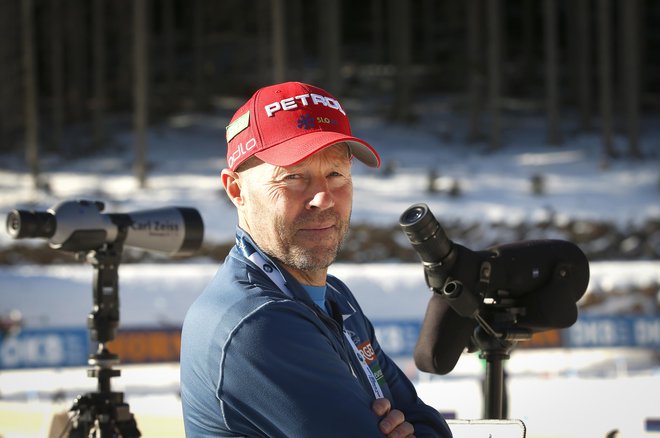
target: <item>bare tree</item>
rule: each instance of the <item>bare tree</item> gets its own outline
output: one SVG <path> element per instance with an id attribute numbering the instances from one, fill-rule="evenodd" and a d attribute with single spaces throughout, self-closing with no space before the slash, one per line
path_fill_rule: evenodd
<path id="1" fill-rule="evenodd" d="M 133 24 L 134 34 L 134 115 L 135 155 L 134 170 L 139 183 L 142 188 L 146 187 L 147 171 L 146 153 L 147 149 L 148 105 L 148 70 L 147 39 L 148 19 L 147 0 L 134 0 L 133 4 L 134 10 Z"/>
<path id="2" fill-rule="evenodd" d="M 389 0 L 390 22 L 389 32 L 390 38 L 390 49 L 392 53 L 392 59 L 395 66 L 394 104 L 392 110 L 392 117 L 396 120 L 405 121 L 409 121 L 413 118 L 411 101 L 412 97 L 411 58 L 410 52 L 411 48 L 411 36 L 410 5 L 408 1 L 393 0 Z"/>
<path id="3" fill-rule="evenodd" d="M 591 129 L 592 105 L 591 72 L 591 33 L 589 0 L 576 0 L 576 24 L 575 28 L 576 36 L 575 59 L 577 66 L 577 97 L 579 116 L 579 125 L 581 130 L 588 131 Z"/>
<path id="4" fill-rule="evenodd" d="M 175 23 L 175 19 L 174 0 L 163 0 L 162 16 L 161 14 L 163 29 L 163 47 L 165 55 L 165 99 L 168 106 L 176 105 L 176 100 L 178 93 L 176 86 L 176 46 Z"/>
<path id="5" fill-rule="evenodd" d="M 468 142 L 475 142 L 481 139 L 483 135 L 481 131 L 480 122 L 480 117 L 483 105 L 482 96 L 484 77 L 484 70 L 482 61 L 483 55 L 481 50 L 482 44 L 481 21 L 482 11 L 482 4 L 481 0 L 468 0 L 466 4 L 467 54 L 467 81 L 468 135 Z"/>
<path id="6" fill-rule="evenodd" d="M 287 76 L 288 64 L 286 45 L 286 21 L 285 12 L 286 4 L 285 0 L 272 0 L 272 30 L 273 70 L 273 78 L 275 83 L 285 82 Z"/>
<path id="7" fill-rule="evenodd" d="M 340 73 L 341 63 L 341 55 L 340 51 L 341 43 L 341 34 L 340 5 L 338 0 L 319 0 L 319 34 L 321 65 L 323 72 L 324 86 L 334 93 L 341 93 L 341 77 Z"/>
<path id="8" fill-rule="evenodd" d="M 192 43 L 193 47 L 193 86 L 194 102 L 195 106 L 199 108 L 203 106 L 203 102 L 205 98 L 205 88 L 206 88 L 204 71 L 206 62 L 205 57 L 205 53 L 206 49 L 204 41 L 205 29 L 205 2 L 202 0 L 193 0 L 192 13 L 193 39 Z"/>
<path id="9" fill-rule="evenodd" d="M 611 27 L 610 23 L 611 15 L 611 7 L 610 0 L 600 0 L 597 4 L 597 11 L 599 42 L 598 51 L 600 78 L 600 102 L 604 152 L 606 157 L 616 157 L 613 141 L 613 121 L 612 98 L 612 85 L 611 56 L 610 52 L 612 45 Z"/>
<path id="10" fill-rule="evenodd" d="M 421 7 L 421 17 L 418 19 L 421 21 L 422 31 L 423 62 L 428 66 L 432 66 L 435 62 L 434 58 L 435 52 L 435 37 L 434 39 L 436 24 L 436 16 L 435 12 L 436 2 L 433 0 L 423 0 Z"/>
<path id="11" fill-rule="evenodd" d="M 385 30 L 385 11 L 386 9 L 384 3 L 387 0 L 371 0 L 372 32 L 371 31 L 372 39 L 372 61 L 377 64 L 381 64 L 385 62 L 385 44 L 384 40 Z"/>
<path id="12" fill-rule="evenodd" d="M 558 23 L 557 16 L 557 6 L 555 0 L 544 0 L 544 31 L 545 53 L 546 85 L 546 112 L 548 133 L 547 138 L 548 143 L 556 145 L 561 143 L 559 112 L 558 54 L 557 46 L 558 42 L 557 27 Z"/>
<path id="13" fill-rule="evenodd" d="M 620 3 L 622 26 L 622 45 L 623 81 L 623 99 L 625 115 L 625 124 L 628 137 L 629 155 L 636 158 L 641 158 L 641 151 L 639 145 L 639 97 L 640 91 L 639 68 L 639 35 L 641 31 L 639 15 L 639 0 L 627 0 Z"/>
<path id="14" fill-rule="evenodd" d="M 51 87 L 51 117 L 52 129 L 49 136 L 50 148 L 56 151 L 62 151 L 62 140 L 64 124 L 64 74 L 63 51 L 62 14 L 62 0 L 53 0 L 49 2 L 50 8 L 50 62 L 49 66 Z"/>
<path id="15" fill-rule="evenodd" d="M 105 0 L 94 0 L 92 6 L 92 18 L 93 54 L 93 104 L 92 108 L 93 116 L 93 142 L 96 149 L 103 147 L 105 143 L 105 127 L 106 85 L 105 70 L 106 72 L 105 15 Z"/>
<path id="16" fill-rule="evenodd" d="M 37 72 L 35 58 L 34 33 L 33 23 L 34 21 L 34 5 L 32 0 L 21 0 L 22 11 L 21 20 L 22 25 L 24 89 L 25 123 L 25 158 L 31 174 L 34 188 L 40 188 L 39 175 L 40 171 L 39 167 L 38 144 L 38 119 Z"/>
<path id="17" fill-rule="evenodd" d="M 500 107 L 501 91 L 501 65 L 502 61 L 501 44 L 501 34 L 502 30 L 501 21 L 502 5 L 501 0 L 488 0 L 486 9 L 487 17 L 488 41 L 488 68 L 490 128 L 490 149 L 495 150 L 501 148 L 501 111 Z"/>
<path id="18" fill-rule="evenodd" d="M 528 81 L 532 80 L 535 76 L 534 68 L 537 64 L 536 59 L 535 41 L 537 36 L 535 26 L 535 8 L 537 4 L 536 0 L 523 0 L 522 8 L 521 12 L 522 16 L 522 43 L 523 69 L 524 75 Z"/>
<path id="19" fill-rule="evenodd" d="M 64 11 L 66 15 L 66 30 L 64 34 L 66 37 L 65 45 L 67 49 L 66 56 L 64 59 L 68 61 L 66 68 L 67 73 L 65 77 L 67 81 L 66 91 L 68 91 L 68 108 L 74 121 L 79 123 L 85 119 L 88 113 L 86 108 L 87 88 L 87 72 L 88 60 L 86 46 L 88 38 L 84 19 L 87 5 L 87 1 L 73 0 L 68 0 Z M 82 148 L 86 145 L 80 145 Z"/>
<path id="20" fill-rule="evenodd" d="M 270 26 L 270 4 L 269 0 L 258 0 L 256 5 L 257 11 L 257 62 L 258 70 L 257 75 L 259 83 L 265 83 L 270 81 L 272 77 L 270 73 L 270 56 L 272 49 Z"/>

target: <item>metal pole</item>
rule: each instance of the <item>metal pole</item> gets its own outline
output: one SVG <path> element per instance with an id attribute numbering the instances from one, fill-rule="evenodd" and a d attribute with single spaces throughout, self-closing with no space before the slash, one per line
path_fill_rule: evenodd
<path id="1" fill-rule="evenodd" d="M 503 419 L 503 396 L 504 390 L 503 379 L 504 381 L 502 360 L 509 356 L 491 352 L 487 352 L 482 354 L 487 362 L 485 380 L 485 418 L 490 419 Z"/>

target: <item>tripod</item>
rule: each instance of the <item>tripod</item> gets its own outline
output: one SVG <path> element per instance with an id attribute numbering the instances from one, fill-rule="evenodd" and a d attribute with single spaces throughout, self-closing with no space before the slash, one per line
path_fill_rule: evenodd
<path id="1" fill-rule="evenodd" d="M 119 320 L 118 277 L 118 267 L 120 262 L 123 243 L 123 239 L 117 239 L 121 243 L 104 244 L 101 248 L 78 254 L 79 258 L 84 257 L 94 268 L 93 299 L 93 309 L 88 318 L 87 323 L 91 340 L 99 342 L 97 351 L 89 356 L 87 375 L 97 379 L 97 391 L 78 396 L 71 407 L 71 427 L 68 437 L 79 438 L 95 437 L 106 438 L 132 438 L 141 436 L 134 418 L 125 402 L 123 393 L 111 391 L 110 378 L 119 376 L 122 372 L 112 367 L 119 363 L 118 356 L 108 350 L 106 343 L 114 339 Z"/>
<path id="2" fill-rule="evenodd" d="M 484 383 L 485 419 L 504 419 L 504 375 L 503 360 L 509 360 L 511 350 L 515 347 L 518 341 L 531 339 L 531 330 L 515 328 L 515 315 L 518 310 L 513 307 L 502 306 L 494 313 L 490 313 L 487 317 L 477 316 L 479 323 L 474 334 L 474 341 L 481 351 L 480 358 L 486 359 L 486 370 Z M 504 323 L 505 327 L 510 324 L 506 329 L 495 329 L 492 322 L 488 324 L 487 319 L 495 319 L 495 323 Z"/>

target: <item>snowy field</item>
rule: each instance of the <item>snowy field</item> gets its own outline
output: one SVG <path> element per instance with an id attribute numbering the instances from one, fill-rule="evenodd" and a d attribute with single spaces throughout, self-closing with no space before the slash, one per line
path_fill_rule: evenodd
<path id="1" fill-rule="evenodd" d="M 509 121 L 505 130 L 505 147 L 499 152 L 483 154 L 484 145 L 463 144 L 460 123 L 447 113 L 433 119 L 443 107 L 425 104 L 419 125 L 406 127 L 385 124 L 352 101 L 343 103 L 350 115 L 352 106 L 361 115 L 353 120 L 353 132 L 371 143 L 381 154 L 384 168 L 394 169 L 392 174 L 354 165 L 355 198 L 352 222 L 394 225 L 403 211 L 416 202 L 426 202 L 438 219 L 511 223 L 532 222 L 551 216 L 557 221 L 579 218 L 609 221 L 622 225 L 660 218 L 660 130 L 650 122 L 642 127 L 642 148 L 646 158 L 640 162 L 622 158 L 603 165 L 599 135 L 576 135 L 571 125 L 565 127 L 563 146 L 546 146 L 543 125 L 539 120 Z M 131 173 L 132 136 L 119 130 L 111 139 L 116 146 L 103 154 L 72 160 L 50 155 L 41 164 L 50 191 L 35 191 L 19 156 L 0 156 L 0 220 L 13 208 L 44 210 L 62 200 L 87 199 L 105 201 L 107 213 L 125 212 L 176 205 L 198 208 L 205 222 L 205 240 L 212 243 L 230 240 L 236 223 L 235 213 L 220 191 L 219 171 L 223 166 L 225 117 L 180 115 L 151 130 L 149 137 L 150 174 L 146 188 L 140 189 Z M 600 437 L 617 428 L 623 437 L 660 436 L 645 432 L 645 418 L 660 418 L 660 371 L 656 352 L 636 349 L 584 350 L 552 350 L 516 351 L 507 363 L 511 418 L 524 419 L 530 437 Z M 17 309 L 30 327 L 82 326 L 91 308 L 92 268 L 84 264 L 46 266 L 20 265 L 0 267 L 0 316 Z M 179 325 L 188 307 L 218 267 L 204 259 L 184 263 L 124 265 L 120 267 L 121 325 Z M 53 412 L 69 408 L 73 397 L 95 387 L 82 368 L 0 371 L 0 435 L 7 437 L 44 437 Z M 393 264 L 337 265 L 332 270 L 353 288 L 368 316 L 422 318 L 428 296 L 420 265 Z M 177 363 L 148 366 L 128 365 L 122 368 L 122 376 L 113 381 L 115 389 L 126 392 L 128 402 L 146 436 L 181 436 Z M 401 365 L 415 378 L 422 398 L 442 411 L 454 413 L 459 419 L 481 417 L 480 380 L 484 371 L 476 355 L 465 355 L 449 376 L 417 375 L 410 359 L 400 358 Z M 591 278 L 588 293 L 660 282 L 660 261 L 606 262 L 591 263 Z M 436 172 L 440 188 L 458 180 L 464 195 L 455 199 L 444 193 L 426 193 L 429 171 Z M 530 177 L 541 173 L 547 186 L 544 197 L 530 194 Z M 13 243 L 6 233 L 0 231 L 0 247 Z M 50 398 L 58 391 L 65 391 L 64 399 L 54 404 Z M 619 138 L 616 145 L 622 153 L 626 144 Z"/>
<path id="2" fill-rule="evenodd" d="M 627 437 L 644 437 L 645 419 L 660 417 L 660 367 L 652 351 L 633 349 L 551 349 L 547 350 L 516 350 L 507 362 L 510 417 L 525 420 L 530 437 L 604 437 L 607 432 L 617 428 Z M 91 294 L 92 268 L 83 264 L 67 266 L 24 266 L 0 268 L 3 291 L 2 308 L 20 309 L 27 325 L 48 327 L 83 326 L 92 304 Z M 178 265 L 128 264 L 120 267 L 121 326 L 176 326 L 181 324 L 186 309 L 216 270 L 216 264 L 191 263 Z M 95 380 L 87 377 L 84 368 L 53 370 L 17 370 L 0 372 L 0 391 L 5 401 L 0 403 L 0 425 L 3 417 L 15 420 L 31 418 L 15 427 L 25 431 L 38 423 L 47 428 L 53 412 L 68 409 L 76 395 L 94 390 Z M 357 266 L 340 264 L 333 267 L 332 272 L 345 280 L 355 292 L 371 319 L 406 318 L 418 319 L 423 315 L 429 295 L 419 266 L 415 264 L 370 264 Z M 127 365 L 122 367 L 122 376 L 113 380 L 114 389 L 125 392 L 132 411 L 145 431 L 156 430 L 166 423 L 171 431 L 181 427 L 177 364 L 152 365 Z M 417 373 L 410 358 L 399 358 L 400 365 L 416 381 L 421 396 L 430 404 L 461 419 L 482 418 L 482 398 L 480 386 L 484 370 L 476 354 L 465 354 L 447 377 Z M 614 264 L 604 262 L 591 265 L 591 283 L 626 284 L 660 282 L 660 265 L 656 262 L 622 262 Z M 6 436 L 44 436 L 33 430 L 31 434 L 10 434 Z M 56 404 L 50 400 L 59 393 L 61 398 Z"/>
<path id="3" fill-rule="evenodd" d="M 510 417 L 523 420 L 527 428 L 527 437 L 604 438 L 608 432 L 619 429 L 620 437 L 655 437 L 657 433 L 645 432 L 645 418 L 658 418 L 660 402 L 660 375 L 649 373 L 630 375 L 620 368 L 619 375 L 582 377 L 578 374 L 566 375 L 551 372 L 532 374 L 511 374 L 508 380 Z M 83 368 L 37 371 L 15 371 L 0 374 L 0 386 L 8 395 L 13 390 L 30 388 L 32 392 L 28 401 L 0 401 L 0 423 L 6 438 L 38 438 L 46 436 L 53 414 L 69 409 L 75 396 L 94 390 L 94 380 L 87 378 Z M 178 364 L 163 364 L 148 366 L 122 366 L 122 374 L 114 383 L 114 390 L 122 391 L 145 437 L 183 437 L 180 402 L 178 396 Z M 481 374 L 471 372 L 480 367 L 475 358 L 465 357 L 459 361 L 458 375 L 454 377 L 434 377 L 432 381 L 421 381 L 417 386 L 420 396 L 428 403 L 461 419 L 481 418 Z M 576 352 L 558 351 L 553 353 L 514 353 L 506 367 L 510 370 L 551 362 L 560 363 L 610 361 L 617 352 Z M 38 399 L 39 390 L 49 392 L 55 389 L 66 389 L 65 397 L 56 402 Z"/>
<path id="4" fill-rule="evenodd" d="M 522 419 L 527 426 L 529 437 L 603 437 L 612 429 L 619 429 L 624 437 L 644 437 L 646 419 L 660 417 L 660 367 L 652 350 L 622 349 L 571 349 L 515 350 L 507 362 L 510 417 Z M 25 266 L 0 268 L 0 279 L 3 289 L 2 309 L 20 309 L 28 326 L 83 326 L 92 304 L 91 293 L 92 268 L 83 264 L 62 266 Z M 120 266 L 121 325 L 176 326 L 182 322 L 185 310 L 217 269 L 216 264 L 192 263 L 179 265 L 131 264 Z M 33 427 L 47 428 L 53 412 L 68 409 L 76 395 L 94 390 L 95 380 L 87 377 L 84 368 L 4 371 L 0 373 L 0 424 L 9 418 L 18 430 L 6 437 L 40 437 L 43 430 L 34 431 Z M 420 266 L 413 264 L 341 265 L 333 266 L 332 272 L 344 279 L 355 292 L 371 319 L 405 318 L 418 319 L 423 315 L 428 297 Z M 125 392 L 129 404 L 144 431 L 155 431 L 152 436 L 180 436 L 181 426 L 177 364 L 121 366 L 122 376 L 113 380 L 114 389 Z M 465 354 L 447 377 L 417 373 L 410 358 L 397 358 L 401 366 L 416 381 L 421 397 L 440 410 L 462 419 L 482 418 L 482 400 L 480 385 L 484 370 L 476 354 Z M 645 284 L 660 280 L 660 262 L 637 262 L 615 263 L 592 263 L 589 293 L 594 284 Z M 50 400 L 59 393 L 61 398 L 56 404 Z M 162 435 L 163 424 L 171 434 Z"/>

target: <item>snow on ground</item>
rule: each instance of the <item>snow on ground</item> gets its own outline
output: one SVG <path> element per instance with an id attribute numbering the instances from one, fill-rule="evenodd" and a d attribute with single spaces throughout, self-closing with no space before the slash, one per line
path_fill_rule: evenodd
<path id="1" fill-rule="evenodd" d="M 20 310 L 25 325 L 32 327 L 84 327 L 87 315 L 92 309 L 93 268 L 83 263 L 76 265 L 62 265 L 40 266 L 35 265 L 0 267 L 0 283 L 2 287 L 2 299 L 0 303 L 0 314 L 7 314 L 13 310 Z M 181 324 L 187 308 L 210 280 L 219 266 L 209 263 L 187 263 L 183 264 L 127 264 L 119 266 L 120 318 L 121 326 L 177 326 Z M 345 281 L 355 293 L 367 315 L 374 319 L 422 319 L 430 293 L 425 283 L 421 264 L 386 264 L 338 264 L 331 267 L 330 272 Z M 595 288 L 599 291 L 617 287 L 660 283 L 660 261 L 640 261 L 636 262 L 595 262 L 590 265 L 591 275 L 585 298 Z"/>
<path id="2" fill-rule="evenodd" d="M 566 134 L 563 146 L 544 145 L 545 133 L 537 128 L 512 134 L 501 151 L 485 154 L 483 144 L 466 145 L 457 131 L 450 139 L 437 134 L 437 121 L 429 119 L 412 126 L 385 124 L 378 118 L 359 115 L 353 122 L 353 133 L 368 141 L 379 151 L 383 164 L 380 170 L 373 170 L 358 163 L 353 167 L 355 194 L 353 217 L 354 223 L 396 224 L 401 213 L 413 203 L 426 201 L 440 222 L 458 219 L 470 223 L 485 221 L 515 223 L 540 219 L 552 214 L 559 218 L 585 218 L 611 221 L 622 225 L 660 217 L 660 153 L 657 146 L 660 131 L 653 124 L 643 132 L 642 143 L 645 159 L 640 161 L 627 159 L 611 160 L 608 167 L 603 166 L 600 136 L 596 134 Z M 106 202 L 106 212 L 124 212 L 171 205 L 181 205 L 198 208 L 205 220 L 205 238 L 209 241 L 231 241 L 236 220 L 234 211 L 221 191 L 219 173 L 224 165 L 224 120 L 206 115 L 179 120 L 174 118 L 168 123 L 153 129 L 149 136 L 148 158 L 151 168 L 146 189 L 141 189 L 132 174 L 132 136 L 127 132 L 119 132 L 112 138 L 117 147 L 102 154 L 73 160 L 52 156 L 43 160 L 44 179 L 49 183 L 50 193 L 33 190 L 31 180 L 17 156 L 2 157 L 0 167 L 0 214 L 5 214 L 13 208 L 45 209 L 62 200 L 85 198 Z M 439 187 L 447 181 L 459 181 L 463 196 L 454 199 L 445 193 L 427 194 L 428 176 L 431 170 L 436 173 Z M 546 188 L 546 196 L 531 195 L 531 177 L 542 174 Z M 0 232 L 0 245 L 7 245 L 11 238 Z M 624 139 L 616 139 L 619 150 L 624 151 Z"/>
<path id="3" fill-rule="evenodd" d="M 507 363 L 510 417 L 522 419 L 527 424 L 529 437 L 603 437 L 615 427 L 624 432 L 622 437 L 643 437 L 646 418 L 660 417 L 660 368 L 652 350 L 622 349 L 586 349 L 516 350 Z M 20 309 L 27 325 L 35 327 L 83 326 L 92 303 L 91 294 L 92 268 L 84 264 L 72 265 L 0 267 L 0 281 L 3 288 L 0 314 L 9 309 Z M 208 263 L 166 264 L 128 264 L 120 267 L 121 326 L 176 326 L 180 324 L 187 308 L 215 272 L 217 265 Z M 40 437 L 54 412 L 68 409 L 77 395 L 94 390 L 94 380 L 87 377 L 84 368 L 3 371 L 0 376 L 0 424 L 10 418 L 17 432 L 6 437 Z M 357 265 L 338 264 L 331 270 L 346 282 L 355 292 L 365 311 L 372 318 L 419 319 L 423 315 L 429 294 L 424 282 L 421 267 L 416 264 L 375 264 Z M 181 426 L 177 364 L 119 366 L 123 375 L 113 380 L 113 388 L 126 394 L 127 400 L 143 431 L 155 431 L 146 436 L 180 436 Z M 434 376 L 416 372 L 411 358 L 397 358 L 403 369 L 414 378 L 422 398 L 440 410 L 462 419 L 482 418 L 481 380 L 485 369 L 476 354 L 465 354 L 448 376 Z M 630 284 L 660 281 L 660 262 L 592 263 L 591 283 L 599 285 L 605 283 Z M 41 428 L 32 435 L 26 433 L 37 423 Z M 50 399 L 61 391 L 59 401 L 52 403 Z M 163 424 L 171 434 L 162 435 Z"/>
<path id="4" fill-rule="evenodd" d="M 656 435 L 645 430 L 647 419 L 657 419 L 660 402 L 660 371 L 627 374 L 624 363 L 613 375 L 597 376 L 582 376 L 578 373 L 570 374 L 557 374 L 551 371 L 540 372 L 544 364 L 579 368 L 580 364 L 604 362 L 612 362 L 617 355 L 624 354 L 631 357 L 642 354 L 638 351 L 575 351 L 554 350 L 541 352 L 515 352 L 506 366 L 510 372 L 507 385 L 510 407 L 508 417 L 525 421 L 528 437 L 604 438 L 608 432 L 618 429 L 621 437 L 642 438 Z M 70 408 L 76 396 L 95 390 L 94 379 L 87 378 L 84 368 L 49 370 L 19 370 L 0 373 L 0 383 L 5 399 L 0 400 L 0 431 L 7 438 L 40 438 L 46 435 L 52 416 Z M 145 437 L 183 437 L 180 401 L 178 397 L 178 364 L 159 364 L 155 365 L 129 365 L 121 367 L 122 375 L 113 380 L 113 390 L 123 392 L 132 413 L 136 415 L 138 426 Z M 415 384 L 421 398 L 444 413 L 463 419 L 482 418 L 482 403 L 481 382 L 483 371 L 476 356 L 471 355 L 460 359 L 456 372 L 446 376 L 424 376 Z M 521 369 L 534 367 L 536 371 L 532 374 L 516 372 Z M 53 402 L 49 397 L 61 390 L 58 401 Z M 18 400 L 11 395 L 22 394 Z"/>

